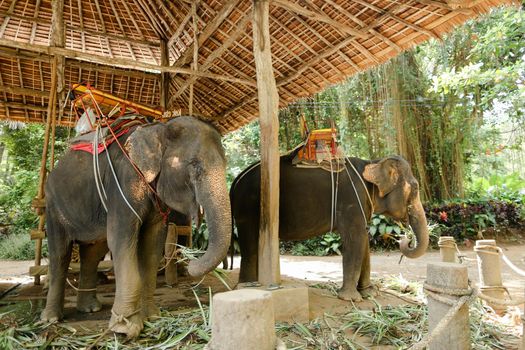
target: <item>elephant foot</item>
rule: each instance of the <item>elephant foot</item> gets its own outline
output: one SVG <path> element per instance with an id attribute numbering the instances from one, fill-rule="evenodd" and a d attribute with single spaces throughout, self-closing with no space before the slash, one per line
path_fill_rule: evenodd
<path id="1" fill-rule="evenodd" d="M 374 285 L 369 285 L 369 286 L 362 289 L 360 287 L 359 292 L 363 298 L 368 298 L 377 296 L 379 294 L 378 291 L 377 287 L 373 286 Z"/>
<path id="2" fill-rule="evenodd" d="M 357 302 L 362 302 L 363 300 L 362 295 L 354 288 L 352 289 L 340 289 L 338 293 L 338 298 L 342 299 L 343 300 Z"/>
<path id="3" fill-rule="evenodd" d="M 84 313 L 90 313 L 100 311 L 102 307 L 102 305 L 95 295 L 91 294 L 83 295 L 83 293 L 80 293 L 77 298 L 77 310 Z"/>
<path id="4" fill-rule="evenodd" d="M 144 305 L 142 309 L 141 313 L 143 320 L 146 320 L 151 319 L 160 316 L 160 307 L 156 306 L 154 302 L 144 302 Z"/>
<path id="5" fill-rule="evenodd" d="M 47 307 L 42 311 L 41 316 L 41 321 L 51 323 L 55 323 L 62 319 L 63 315 L 62 311 L 61 311 L 56 308 L 51 307 Z"/>
<path id="6" fill-rule="evenodd" d="M 116 333 L 122 334 L 126 335 L 127 339 L 133 339 L 138 337 L 143 328 L 143 322 L 142 317 L 140 311 L 137 312 L 130 316 L 121 315 L 116 313 L 112 310 L 112 315 L 109 324 L 110 330 Z"/>

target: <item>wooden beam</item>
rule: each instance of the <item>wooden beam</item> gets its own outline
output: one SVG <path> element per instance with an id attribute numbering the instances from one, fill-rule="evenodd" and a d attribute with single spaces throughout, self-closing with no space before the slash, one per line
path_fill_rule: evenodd
<path id="1" fill-rule="evenodd" d="M 64 48 L 65 44 L 64 13 L 63 15 L 64 4 L 64 0 L 52 0 L 51 4 L 52 6 L 52 14 L 51 29 L 50 46 L 53 47 Z M 65 87 L 65 57 L 60 54 L 55 54 L 57 61 L 57 93 L 60 94 L 64 91 Z"/>
<path id="2" fill-rule="evenodd" d="M 370 28 L 374 28 L 380 24 L 381 24 L 384 19 L 389 18 L 408 26 L 414 30 L 424 34 L 430 37 L 435 39 L 440 40 L 439 36 L 432 31 L 412 23 L 397 16 L 396 12 L 401 8 L 407 5 L 400 3 L 396 3 L 392 8 L 387 11 L 375 5 L 368 1 L 364 0 L 352 0 L 355 2 L 360 4 L 365 7 L 369 8 L 379 13 L 381 16 L 377 18 L 371 23 L 367 26 L 367 30 Z"/>
<path id="3" fill-rule="evenodd" d="M 212 20 L 208 22 L 206 26 L 202 31 L 199 36 L 197 43 L 198 46 L 202 47 L 205 42 L 217 29 L 231 12 L 238 4 L 241 0 L 230 0 L 226 2 L 226 3 Z M 192 59 L 193 53 L 193 42 L 186 50 L 182 55 L 174 64 L 175 67 L 180 67 L 188 63 Z"/>
<path id="4" fill-rule="evenodd" d="M 253 47 L 256 70 L 259 107 L 259 116 L 261 132 L 261 208 L 258 265 L 259 282 L 263 285 L 280 284 L 279 249 L 279 240 L 278 236 L 279 224 L 279 180 L 280 182 L 278 132 L 279 128 L 278 111 L 279 98 L 272 65 L 272 61 L 269 24 L 269 2 L 264 0 L 253 0 Z"/>
<path id="5" fill-rule="evenodd" d="M 361 30 L 355 29 L 345 24 L 335 20 L 323 13 L 316 11 L 304 8 L 298 4 L 285 0 L 272 0 L 272 4 L 278 6 L 306 17 L 309 19 L 325 23 L 330 25 L 350 35 L 364 39 L 370 38 L 370 34 L 367 33 Z"/>
<path id="6" fill-rule="evenodd" d="M 25 104 L 16 102 L 8 102 L 0 101 L 0 106 L 17 109 L 23 109 L 32 111 L 43 112 L 47 112 L 48 108 L 47 106 L 42 106 Z"/>
<path id="7" fill-rule="evenodd" d="M 327 0 L 325 1 L 335 8 L 341 13 L 352 20 L 362 28 L 366 28 L 366 23 L 361 20 L 350 12 L 345 9 L 344 7 L 332 0 Z M 402 52 L 402 49 L 388 38 L 372 28 L 368 28 L 368 31 L 374 36 L 384 41 L 395 50 L 399 53 Z"/>
<path id="8" fill-rule="evenodd" d="M 150 73 L 143 71 L 120 69 L 115 67 L 111 67 L 107 65 L 103 65 L 91 63 L 85 61 L 81 61 L 72 59 L 67 59 L 66 64 L 69 67 L 73 68 L 82 69 L 104 73 L 110 75 L 115 75 L 128 77 L 132 77 L 140 79 L 145 79 L 156 80 L 160 79 L 160 75 L 155 73 Z"/>
<path id="9" fill-rule="evenodd" d="M 50 55 L 61 55 L 73 59 L 111 66 L 118 67 L 152 73 L 168 72 L 172 73 L 193 75 L 206 78 L 227 81 L 256 87 L 256 82 L 252 80 L 247 80 L 218 74 L 196 71 L 186 68 L 169 66 L 165 67 L 153 64 L 122 58 L 113 58 L 89 53 L 85 53 L 70 49 L 37 45 L 0 38 L 0 46 L 5 46 L 10 48 L 21 49 L 33 52 Z"/>
<path id="10" fill-rule="evenodd" d="M 49 63 L 52 59 L 47 55 L 36 52 L 32 52 L 14 48 L 2 46 L 0 46 L 0 57 L 7 57 L 25 60 L 29 60 L 37 62 L 44 62 Z"/>
<path id="11" fill-rule="evenodd" d="M 34 266 L 30 267 L 29 272 L 29 276 L 46 275 L 48 272 L 48 265 L 43 265 L 39 266 Z M 102 260 L 98 265 L 97 272 L 108 272 L 113 269 L 113 265 L 111 260 Z M 68 273 L 77 274 L 80 272 L 80 263 L 71 262 L 69 266 Z"/>
<path id="12" fill-rule="evenodd" d="M 191 66 L 192 70 L 197 71 L 198 69 L 198 55 L 199 43 L 197 34 L 198 28 L 197 10 L 197 6 L 195 2 L 192 2 L 191 5 L 192 22 L 193 42 L 193 60 Z M 193 112 L 194 96 L 194 79 L 190 86 L 188 107 L 191 116 Z"/>
<path id="13" fill-rule="evenodd" d="M 0 92 L 4 92 L 13 94 L 18 95 L 23 95 L 35 97 L 45 98 L 49 97 L 49 93 L 45 91 L 38 90 L 27 88 L 16 87 L 10 86 L 0 86 Z"/>
<path id="14" fill-rule="evenodd" d="M 168 110 L 169 96 L 170 74 L 166 72 L 162 72 L 160 78 L 161 82 L 160 89 L 161 94 L 160 99 L 160 104 L 164 111 Z M 165 67 L 169 66 L 169 52 L 166 40 L 162 39 L 160 48 L 161 50 L 161 65 Z"/>
<path id="15" fill-rule="evenodd" d="M 168 42 L 168 47 L 171 47 L 174 43 L 180 36 L 185 27 L 191 18 L 191 13 L 188 13 L 177 28 L 173 34 L 170 38 Z"/>
<path id="16" fill-rule="evenodd" d="M 86 34 L 90 36 L 95 36 L 127 42 L 137 44 L 158 48 L 160 46 L 160 42 L 143 39 L 144 40 L 128 37 L 123 30 L 123 35 L 120 35 L 111 33 L 107 33 L 104 27 L 103 27 L 102 31 L 95 30 L 87 28 L 80 28 L 77 26 L 69 25 L 65 25 L 65 29 L 69 31 L 73 31 Z M 0 11 L 0 17 L 9 17 L 15 19 L 23 20 L 35 24 L 52 25 L 48 20 L 42 18 L 22 15 L 16 14 L 9 14 L 5 11 Z"/>
<path id="17" fill-rule="evenodd" d="M 223 55 L 224 52 L 245 32 L 247 24 L 251 20 L 251 16 L 246 15 L 239 21 L 235 29 L 232 30 L 232 31 L 225 41 L 214 51 L 207 57 L 205 61 L 200 68 L 200 71 L 207 71 L 215 60 Z M 170 99 L 172 101 L 181 96 L 188 86 L 196 80 L 196 77 L 193 76 L 183 84 Z"/>
<path id="18" fill-rule="evenodd" d="M 468 8 L 454 8 L 449 5 L 449 4 L 434 0 L 414 0 L 417 2 L 426 5 L 431 5 L 438 8 L 443 9 L 450 11 L 454 11 L 468 16 L 472 16 L 473 14 L 473 10 Z"/>

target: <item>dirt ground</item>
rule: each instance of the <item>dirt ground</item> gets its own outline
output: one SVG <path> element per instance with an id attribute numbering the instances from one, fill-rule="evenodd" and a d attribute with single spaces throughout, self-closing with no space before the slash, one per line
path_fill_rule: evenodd
<path id="1" fill-rule="evenodd" d="M 45 304 L 45 292 L 41 286 L 34 286 L 27 272 L 33 261 L 20 262 L 0 260 L 0 313 L 13 309 L 22 314 L 26 313 L 31 314 L 39 313 Z M 286 255 L 281 257 L 281 272 L 285 281 L 295 284 L 315 285 L 321 282 L 333 282 L 340 286 L 342 279 L 341 256 L 325 257 L 303 257 Z M 408 281 L 425 281 L 427 263 L 440 261 L 439 251 L 430 251 L 424 257 L 413 260 L 404 258 L 399 264 L 400 252 L 375 252 L 372 256 L 372 277 L 376 282 L 381 278 L 393 275 L 400 275 Z M 104 307 L 100 312 L 90 314 L 78 313 L 75 308 L 76 292 L 67 285 L 64 322 L 69 326 L 79 329 L 99 331 L 107 327 L 115 290 L 114 280 L 111 275 L 107 280 L 101 282 L 98 287 L 98 295 Z M 187 277 L 181 278 L 178 286 L 173 288 L 164 285 L 164 276 L 159 275 L 156 296 L 158 304 L 164 309 L 173 310 L 197 307 L 196 299 L 190 287 L 198 282 Z M 326 289 L 309 287 L 310 316 L 311 320 L 326 313 L 332 314 L 345 313 L 353 307 L 351 303 L 340 300 Z M 525 297 L 525 278 L 518 276 L 506 265 L 502 262 L 503 280 L 512 297 Z M 505 255 L 517 266 L 525 271 L 525 245 L 502 245 Z M 200 285 L 202 289 L 201 298 L 203 302 L 208 302 L 207 288 L 211 287 L 213 293 L 227 291 L 226 287 L 214 276 L 208 275 Z M 407 304 L 405 301 L 389 293 L 381 292 L 376 301 L 382 305 L 395 305 Z M 228 272 L 229 283 L 233 286 L 237 283 L 240 258 L 236 256 L 233 270 Z M 476 263 L 468 261 L 469 278 L 475 285 L 479 279 Z M 355 305 L 362 309 L 370 309 L 374 307 L 373 301 L 365 301 Z M 461 253 L 470 258 L 475 258 L 475 253 L 471 249 L 463 248 Z M 75 276 L 70 276 L 71 283 L 76 284 Z"/>

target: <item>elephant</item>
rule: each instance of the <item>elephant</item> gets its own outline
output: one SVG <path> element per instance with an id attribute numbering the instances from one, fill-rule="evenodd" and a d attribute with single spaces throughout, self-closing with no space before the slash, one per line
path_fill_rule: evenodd
<path id="1" fill-rule="evenodd" d="M 231 237 L 231 214 L 226 178 L 226 160 L 219 132 L 210 124 L 190 116 L 181 116 L 165 122 L 131 127 L 130 131 L 108 146 L 105 152 L 110 158 L 101 153 L 98 158 L 99 177 L 94 170 L 94 156 L 86 152 L 69 150 L 50 173 L 46 183 L 46 225 L 49 255 L 49 286 L 46 305 L 41 315 L 43 321 L 58 321 L 63 317 L 64 291 L 72 243 L 79 242 L 81 263 L 77 309 L 86 312 L 98 311 L 101 307 L 95 293 L 97 264 L 109 248 L 112 254 L 116 285 L 116 291 L 109 327 L 113 332 L 126 334 L 130 338 L 136 337 L 142 330 L 144 320 L 159 313 L 153 299 L 157 273 L 166 237 L 166 221 L 168 208 L 187 216 L 197 217 L 200 204 L 204 209 L 210 233 L 208 249 L 201 257 L 189 263 L 188 272 L 191 276 L 201 276 L 215 268 L 226 257 Z M 105 190 L 107 211 L 99 193 L 101 188 Z M 95 185 L 98 180 L 102 186 Z"/>
<path id="2" fill-rule="evenodd" d="M 291 164 L 296 152 L 280 157 L 280 183 L 279 238 L 286 241 L 303 240 L 331 231 L 339 233 L 342 239 L 343 283 L 337 295 L 343 300 L 362 301 L 363 296 L 375 295 L 376 291 L 370 281 L 370 259 L 367 223 L 372 213 L 383 214 L 404 222 L 408 221 L 416 236 L 417 244 L 406 238 L 400 242 L 400 249 L 405 257 L 416 258 L 424 254 L 428 246 L 429 235 L 424 211 L 419 194 L 418 184 L 407 161 L 398 155 L 372 161 L 355 158 L 345 158 L 346 171 L 335 173 L 318 168 L 304 168 Z M 258 280 L 258 257 L 260 206 L 260 164 L 256 163 L 239 174 L 233 182 L 230 189 L 233 220 L 237 228 L 241 257 L 239 282 L 249 282 Z"/>

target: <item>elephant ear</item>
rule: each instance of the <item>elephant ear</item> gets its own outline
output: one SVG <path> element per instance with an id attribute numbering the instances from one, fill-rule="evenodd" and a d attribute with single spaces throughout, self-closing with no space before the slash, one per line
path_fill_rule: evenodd
<path id="1" fill-rule="evenodd" d="M 395 187 L 397 183 L 399 177 L 399 173 L 396 166 L 388 159 L 386 159 L 374 164 L 370 164 L 366 166 L 362 176 L 368 181 L 378 186 L 379 194 L 381 198 L 385 196 L 392 191 Z"/>
<path id="2" fill-rule="evenodd" d="M 164 128 L 162 124 L 156 124 L 148 126 L 139 126 L 136 131 L 132 133 L 125 143 L 125 147 L 130 158 L 142 173 L 148 183 L 150 183 L 156 178 L 160 171 L 163 149 L 161 141 Z"/>

